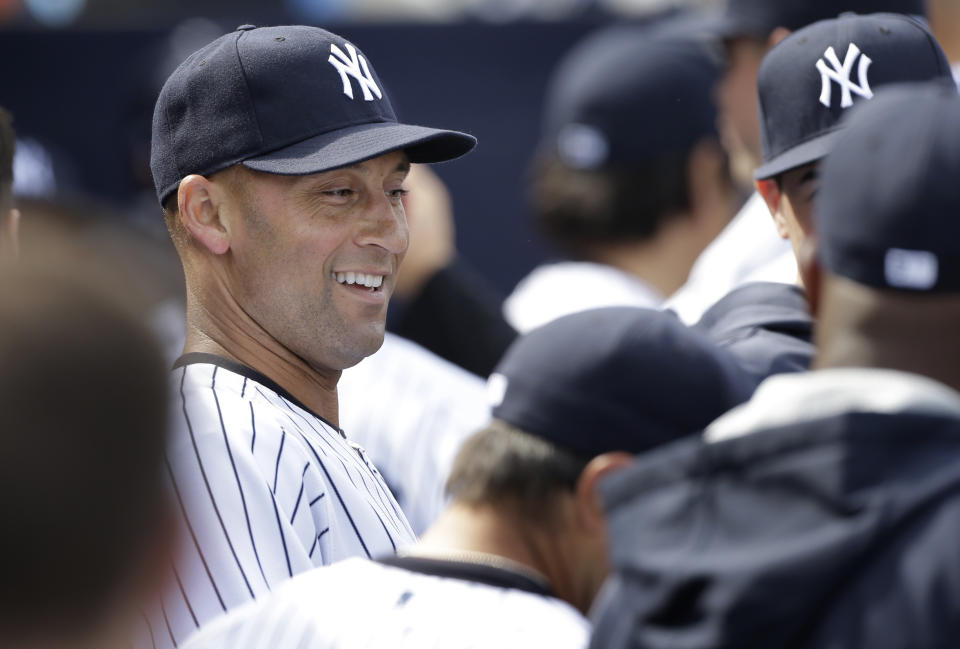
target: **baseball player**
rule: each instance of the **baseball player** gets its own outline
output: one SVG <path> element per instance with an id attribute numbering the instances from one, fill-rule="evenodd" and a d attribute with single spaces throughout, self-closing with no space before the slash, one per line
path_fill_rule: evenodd
<path id="1" fill-rule="evenodd" d="M 607 572 L 605 524 L 598 507 L 597 483 L 631 463 L 633 455 L 692 432 L 745 397 L 744 378 L 730 358 L 668 314 L 646 309 L 610 308 L 579 313 L 555 321 L 522 337 L 510 348 L 489 381 L 494 419 L 461 448 L 447 484 L 454 502 L 416 545 L 397 556 L 375 561 L 354 559 L 297 576 L 262 600 L 239 609 L 205 627 L 185 645 L 191 649 L 293 647 L 313 648 L 394 646 L 481 647 L 585 647 L 590 631 L 585 616 Z"/>
<path id="2" fill-rule="evenodd" d="M 820 182 L 819 163 L 829 152 L 841 129 L 841 118 L 857 103 L 870 101 L 876 91 L 887 84 L 953 78 L 950 66 L 945 54 L 927 28 L 915 18 L 897 14 L 876 14 L 861 16 L 848 14 L 838 18 L 819 22 L 791 34 L 771 50 L 764 59 L 758 74 L 758 101 L 763 147 L 763 163 L 755 172 L 757 189 L 767 206 L 780 236 L 789 240 L 797 259 L 801 259 L 804 242 L 811 231 L 813 200 Z"/>
<path id="3" fill-rule="evenodd" d="M 258 28 L 247 24 L 199 49 L 173 72 L 160 93 L 154 115 L 151 163 L 159 200 L 185 271 L 188 298 L 186 344 L 173 373 L 178 425 L 169 448 L 166 472 L 183 529 L 182 551 L 169 563 L 175 585 L 145 620 L 140 646 L 175 646 L 207 620 L 266 593 L 298 572 L 346 558 L 378 556 L 408 546 L 415 537 L 387 486 L 362 449 L 350 442 L 339 427 L 336 385 L 341 371 L 375 351 L 383 341 L 386 307 L 408 239 L 401 198 L 409 163 L 449 160 L 472 150 L 476 140 L 465 134 L 399 123 L 371 63 L 353 44 L 325 30 L 301 26 Z"/>
<path id="4" fill-rule="evenodd" d="M 894 12 L 909 15 L 923 15 L 925 7 L 923 0 L 760 0 L 726 0 L 722 12 L 709 20 L 711 30 L 723 40 L 727 64 L 717 92 L 723 141 L 730 154 L 734 174 L 745 192 L 753 192 L 734 219 L 706 249 L 698 259 L 685 286 L 672 296 L 667 306 L 676 311 L 687 323 L 695 323 L 706 310 L 733 289 L 747 282 L 762 281 L 793 284 L 798 280 L 796 263 L 789 245 L 771 225 L 769 213 L 760 194 L 754 191 L 753 173 L 762 158 L 761 135 L 757 113 L 757 73 L 764 55 L 790 33 L 818 21 L 833 18 L 845 12 L 861 13 Z"/>
<path id="5" fill-rule="evenodd" d="M 536 226 L 567 260 L 539 266 L 518 283 L 502 307 L 507 320 L 522 333 L 563 315 L 601 306 L 637 306 L 655 308 L 683 284 L 697 256 L 730 220 L 733 212 L 733 185 L 716 128 L 717 112 L 713 97 L 720 69 L 705 44 L 697 38 L 663 33 L 666 28 L 658 25 L 601 30 L 573 49 L 556 68 L 548 94 L 541 145 L 532 167 L 531 198 Z"/>
<path id="6" fill-rule="evenodd" d="M 941 49 L 927 29 L 915 19 L 901 14 L 877 14 L 866 16 L 851 15 L 818 22 L 793 33 L 771 49 L 763 61 L 757 78 L 764 163 L 756 170 L 756 186 L 781 236 L 791 242 L 795 267 L 802 259 L 802 248 L 812 225 L 812 204 L 819 182 L 819 166 L 842 128 L 841 117 L 857 103 L 869 101 L 875 91 L 890 83 L 950 78 L 950 68 Z M 696 326 L 715 342 L 732 351 L 744 367 L 761 380 L 779 371 L 806 369 L 813 355 L 810 318 L 803 290 L 797 286 L 770 282 L 750 282 L 732 291 L 707 311 Z"/>
<path id="7" fill-rule="evenodd" d="M 616 577 L 597 608 L 595 646 L 603 649 L 682 647 L 804 648 L 863 647 L 882 649 L 955 646 L 960 627 L 960 569 L 956 540 L 960 517 L 960 374 L 956 360 L 960 351 L 960 233 L 955 215 L 960 207 L 960 101 L 952 80 L 880 90 L 875 98 L 854 110 L 824 163 L 815 217 L 818 254 L 806 257 L 808 289 L 817 319 L 819 348 L 815 371 L 767 379 L 748 403 L 712 423 L 704 437 L 682 442 L 666 453 L 653 452 L 607 493 Z"/>

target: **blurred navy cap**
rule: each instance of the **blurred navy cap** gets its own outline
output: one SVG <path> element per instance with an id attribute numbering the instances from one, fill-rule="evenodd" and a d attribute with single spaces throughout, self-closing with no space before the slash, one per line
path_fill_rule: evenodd
<path id="1" fill-rule="evenodd" d="M 193 53 L 169 76 L 156 103 L 153 120 L 151 166 L 160 205 L 176 190 L 181 179 L 190 174 L 210 174 L 239 163 L 256 170 L 275 174 L 296 175 L 315 173 L 359 162 L 396 150 L 405 150 L 411 162 L 437 162 L 462 156 L 475 146 L 476 140 L 467 134 L 399 123 L 380 80 L 364 55 L 345 39 L 319 28 L 304 26 L 257 27 L 244 25 Z"/>
<path id="2" fill-rule="evenodd" d="M 685 152 L 701 139 L 708 136 L 716 137 L 717 116 L 712 90 L 719 77 L 719 60 L 710 50 L 707 39 L 659 31 L 656 25 L 609 27 L 591 35 L 569 52 L 555 70 L 548 91 L 544 119 L 544 133 L 540 153 L 556 154 L 566 166 L 578 169 L 593 169 L 611 165 L 651 162 L 664 155 Z"/>
<path id="3" fill-rule="evenodd" d="M 774 29 L 781 27 L 794 31 L 818 21 L 836 17 L 842 13 L 851 12 L 863 14 L 885 12 L 919 16 L 925 16 L 925 0 L 728 0 L 723 9 L 712 21 L 714 32 L 724 38 L 751 37 L 766 40 Z"/>
<path id="4" fill-rule="evenodd" d="M 934 82 L 891 87 L 850 114 L 847 126 L 823 164 L 815 217 L 822 266 L 836 274 L 875 288 L 923 292 L 959 293 L 960 285 L 960 177 L 960 98 L 953 82 Z"/>
<path id="5" fill-rule="evenodd" d="M 887 13 L 860 16 L 852 14 L 818 22 L 792 34 L 771 50 L 764 59 L 758 74 L 759 111 L 763 149 L 763 163 L 755 172 L 756 179 L 767 179 L 799 166 L 819 160 L 829 152 L 845 112 L 856 103 L 870 99 L 877 88 L 893 83 L 952 78 L 949 62 L 941 48 L 927 28 L 918 20 L 904 15 Z"/>
<path id="6" fill-rule="evenodd" d="M 510 347 L 488 381 L 494 417 L 524 431 L 546 439 L 585 458 L 616 450 L 636 453 L 702 430 L 711 421 L 748 398 L 754 383 L 725 351 L 718 349 L 703 336 L 682 324 L 673 313 L 629 307 L 610 307 L 565 316 L 523 335 Z"/>

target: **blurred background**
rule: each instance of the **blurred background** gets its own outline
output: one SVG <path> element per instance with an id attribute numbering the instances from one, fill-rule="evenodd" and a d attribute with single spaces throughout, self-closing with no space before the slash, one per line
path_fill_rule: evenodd
<path id="1" fill-rule="evenodd" d="M 464 130 L 477 136 L 481 144 L 473 154 L 452 164 L 436 166 L 436 171 L 451 189 L 456 217 L 457 243 L 463 258 L 481 269 L 496 287 L 506 292 L 529 270 L 550 256 L 528 224 L 523 187 L 526 169 L 538 140 L 538 123 L 550 71 L 563 52 L 593 28 L 617 21 L 643 21 L 661 13 L 692 7 L 711 9 L 711 0 L 273 0 L 0 0 L 0 104 L 12 111 L 18 136 L 15 190 L 22 204 L 55 213 L 57 204 L 70 204 L 62 218 L 104 217 L 125 222 L 149 237 L 166 240 L 161 212 L 155 198 L 149 168 L 150 125 L 154 101 L 165 78 L 190 52 L 241 24 L 311 24 L 331 29 L 356 43 L 372 61 L 402 120 Z"/>

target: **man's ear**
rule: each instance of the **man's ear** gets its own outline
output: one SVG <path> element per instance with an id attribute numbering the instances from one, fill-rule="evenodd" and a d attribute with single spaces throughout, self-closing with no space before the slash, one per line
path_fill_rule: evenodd
<path id="1" fill-rule="evenodd" d="M 754 181 L 757 191 L 761 196 L 766 204 L 774 221 L 779 236 L 784 239 L 789 239 L 789 232 L 787 225 L 780 208 L 781 206 L 782 194 L 775 178 Z"/>
<path id="2" fill-rule="evenodd" d="M 19 254 L 19 229 L 21 214 L 18 209 L 10 209 L 7 213 L 4 219 L 0 220 L 0 256 L 6 256 L 16 258 Z"/>
<path id="3" fill-rule="evenodd" d="M 199 175 L 189 175 L 181 180 L 177 196 L 180 219 L 183 225 L 194 239 L 213 254 L 222 255 L 230 249 L 230 234 L 229 229 L 221 216 L 220 190 L 208 179 Z"/>
<path id="4" fill-rule="evenodd" d="M 801 281 L 804 287 L 812 315 L 816 318 L 819 314 L 819 300 L 821 288 L 822 270 L 818 258 L 818 243 L 815 233 L 810 233 L 804 240 L 798 251 L 798 264 Z"/>
<path id="5" fill-rule="evenodd" d="M 599 531 L 605 529 L 605 517 L 603 505 L 599 491 L 599 482 L 612 473 L 623 469 L 633 464 L 635 460 L 634 455 L 623 452 L 612 452 L 597 456 L 590 461 L 582 472 L 575 487 L 575 497 L 578 516 L 584 526 L 591 531 Z"/>

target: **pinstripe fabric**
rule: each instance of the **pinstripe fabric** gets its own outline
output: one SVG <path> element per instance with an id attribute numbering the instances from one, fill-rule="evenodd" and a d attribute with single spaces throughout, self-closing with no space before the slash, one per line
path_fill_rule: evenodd
<path id="1" fill-rule="evenodd" d="M 344 372 L 338 387 L 341 410 L 341 423 L 350 438 L 365 448 L 392 488 L 414 530 L 420 534 L 435 520 L 445 505 L 444 486 L 455 456 L 465 438 L 476 432 L 489 421 L 490 411 L 486 396 L 485 381 L 438 357 L 414 343 L 388 333 L 380 350 Z M 370 395 L 378 395 L 372 404 Z"/>
<path id="2" fill-rule="evenodd" d="M 304 570 L 354 556 L 366 557 L 389 553 L 414 541 L 415 537 L 384 482 L 362 450 L 348 442 L 339 430 L 260 382 L 211 363 L 195 363 L 173 370 L 175 423 L 167 456 L 167 476 L 183 529 L 179 550 L 171 565 L 173 587 L 166 592 L 159 610 L 147 612 L 147 628 L 137 645 L 141 647 L 174 647 L 206 621 L 271 590 L 275 585 Z"/>
<path id="3" fill-rule="evenodd" d="M 361 559 L 354 559 L 297 576 L 264 600 L 240 608 L 210 624 L 186 642 L 185 649 L 274 649 L 278 648 L 329 649 L 393 648 L 438 649 L 540 649 L 586 648 L 590 630 L 588 621 L 570 605 L 556 598 L 450 578 L 422 574 Z"/>

